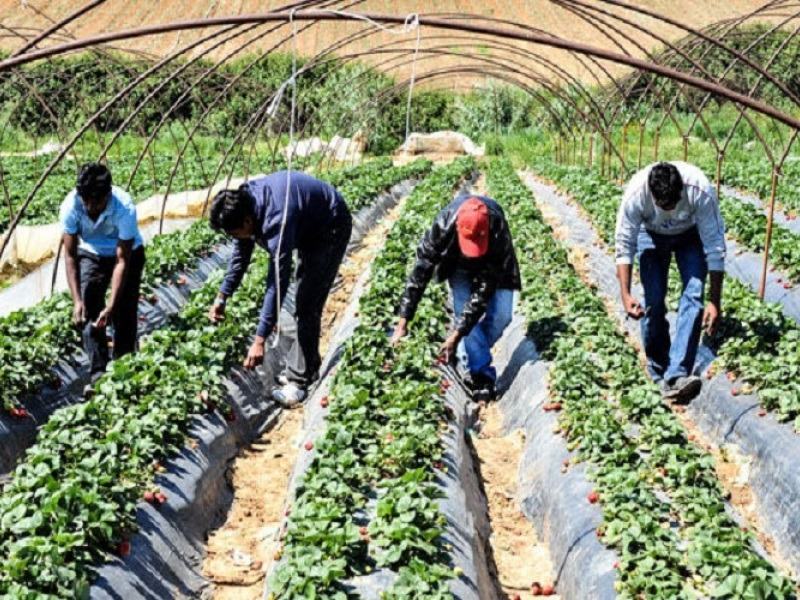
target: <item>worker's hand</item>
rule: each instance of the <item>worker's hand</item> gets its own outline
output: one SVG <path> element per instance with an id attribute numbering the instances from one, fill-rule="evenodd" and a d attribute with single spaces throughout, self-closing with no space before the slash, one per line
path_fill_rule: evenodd
<path id="1" fill-rule="evenodd" d="M 706 303 L 706 305 L 703 315 L 702 323 L 707 335 L 712 336 L 717 332 L 719 325 L 721 314 L 720 307 L 712 302 Z"/>
<path id="2" fill-rule="evenodd" d="M 86 312 L 84 303 L 81 301 L 75 301 L 73 307 L 72 320 L 75 325 L 80 327 L 84 325 L 86 320 Z"/>
<path id="3" fill-rule="evenodd" d="M 217 323 L 223 320 L 225 315 L 225 311 L 226 305 L 223 303 L 215 301 L 213 305 L 209 308 L 208 316 L 209 320 L 213 323 Z"/>
<path id="4" fill-rule="evenodd" d="M 444 341 L 440 348 L 440 355 L 444 363 L 446 364 L 451 362 L 455 355 L 456 349 L 460 339 L 458 332 L 454 332 Z"/>
<path id="5" fill-rule="evenodd" d="M 638 300 L 629 294 L 622 297 L 623 307 L 627 315 L 632 318 L 638 320 L 642 318 L 645 314 L 645 312 Z"/>
<path id="6" fill-rule="evenodd" d="M 390 341 L 391 346 L 395 346 L 399 343 L 401 339 L 407 335 L 407 319 L 403 318 L 400 318 L 396 326 Z"/>
<path id="7" fill-rule="evenodd" d="M 256 339 L 251 346 L 249 350 L 246 358 L 244 361 L 243 366 L 248 369 L 253 369 L 257 366 L 262 364 L 263 362 L 265 350 L 263 340 Z"/>
<path id="8" fill-rule="evenodd" d="M 108 324 L 111 319 L 112 311 L 111 307 L 105 307 L 100 313 L 94 324 L 94 327 L 101 329 L 105 328 Z"/>

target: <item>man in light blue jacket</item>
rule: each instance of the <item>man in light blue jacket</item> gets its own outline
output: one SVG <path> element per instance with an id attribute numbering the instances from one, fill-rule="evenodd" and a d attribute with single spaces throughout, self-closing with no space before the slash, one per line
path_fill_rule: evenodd
<path id="1" fill-rule="evenodd" d="M 701 380 L 692 373 L 703 326 L 710 336 L 717 330 L 721 312 L 721 302 L 726 247 L 723 222 L 715 189 L 699 168 L 683 162 L 661 162 L 647 167 L 634 175 L 626 188 L 618 214 L 616 230 L 616 262 L 623 306 L 629 317 L 642 320 L 642 336 L 650 374 L 661 385 L 665 398 L 681 402 L 688 401 L 700 392 Z M 684 289 L 679 304 L 675 338 L 671 340 L 666 316 L 669 264 L 674 253 Z M 644 292 L 644 307 L 631 295 L 631 277 L 633 260 L 637 253 Z M 707 304 L 703 304 L 707 276 L 710 281 Z"/>

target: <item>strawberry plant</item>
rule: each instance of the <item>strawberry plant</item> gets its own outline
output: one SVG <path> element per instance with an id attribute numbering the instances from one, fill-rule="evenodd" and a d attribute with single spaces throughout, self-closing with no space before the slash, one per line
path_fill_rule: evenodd
<path id="1" fill-rule="evenodd" d="M 780 304 L 762 302 L 748 286 L 733 277 L 727 277 L 723 293 L 723 319 L 719 332 L 709 343 L 716 348 L 718 357 L 715 364 L 720 368 L 735 373 L 758 393 L 759 400 L 765 408 L 773 411 L 780 420 L 794 422 L 794 428 L 800 432 L 800 386 L 797 381 L 800 370 L 800 355 L 798 343 L 800 339 L 800 325 L 782 313 Z M 598 173 L 580 167 L 555 165 L 547 161 L 539 161 L 534 167 L 564 188 L 584 209 L 606 243 L 613 244 L 615 215 L 622 194 L 614 184 L 603 180 Z M 674 287 L 680 280 L 673 271 L 671 295 L 674 299 L 680 292 Z M 793 244 L 788 233 L 781 238 L 785 243 L 784 248 Z M 737 217 L 735 227 L 741 230 L 744 226 Z M 786 250 L 786 257 L 794 254 L 795 250 Z"/>
<path id="2" fill-rule="evenodd" d="M 724 494 L 718 482 L 711 457 L 689 442 L 685 432 L 641 367 L 637 353 L 616 326 L 597 291 L 583 282 L 571 265 L 566 248 L 554 240 L 553 233 L 534 204 L 531 192 L 524 186 L 508 162 L 492 162 L 486 174 L 490 194 L 505 206 L 523 270 L 522 305 L 538 347 L 551 362 L 549 382 L 552 401 L 560 403 L 559 428 L 569 447 L 587 464 L 596 489 L 585 499 L 602 507 L 604 522 L 596 532 L 600 540 L 619 553 L 618 588 L 623 597 L 672 598 L 722 597 L 743 578 L 743 597 L 790 598 L 794 593 L 793 585 L 752 549 L 752 535 L 741 530 L 725 511 Z"/>
<path id="3" fill-rule="evenodd" d="M 398 221 L 393 225 L 382 251 L 373 262 L 369 289 L 359 301 L 360 324 L 346 343 L 331 387 L 326 431 L 314 442 L 314 458 L 297 489 L 286 532 L 281 562 L 270 582 L 272 598 L 292 598 L 311 595 L 316 598 L 345 598 L 343 580 L 382 565 L 390 566 L 399 573 L 395 587 L 386 591 L 386 598 L 448 598 L 447 582 L 453 575 L 440 544 L 444 521 L 435 500 L 438 496 L 433 465 L 443 457 L 438 428 L 446 422 L 438 372 L 434 367 L 437 343 L 445 334 L 444 288 L 432 285 L 419 309 L 409 337 L 397 348 L 390 347 L 385 331 L 394 323 L 394 310 L 405 283 L 406 272 L 414 258 L 412 249 L 440 206 L 452 193 L 454 186 L 475 167 L 470 158 L 437 169 L 408 197 Z M 377 514 L 371 519 L 366 500 L 377 493 Z"/>

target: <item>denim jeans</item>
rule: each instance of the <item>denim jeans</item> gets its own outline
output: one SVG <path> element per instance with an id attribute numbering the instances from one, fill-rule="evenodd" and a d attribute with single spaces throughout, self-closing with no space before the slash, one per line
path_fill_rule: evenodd
<path id="1" fill-rule="evenodd" d="M 644 289 L 644 300 L 645 316 L 641 319 L 642 336 L 650 374 L 656 382 L 663 378 L 669 381 L 692 373 L 699 344 L 704 306 L 704 289 L 707 272 L 707 265 L 703 247 L 696 227 L 676 236 L 653 233 L 641 228 L 638 239 L 638 250 L 641 282 Z M 668 275 L 671 258 L 674 253 L 681 278 L 683 289 L 679 304 L 675 338 L 671 344 L 665 301 L 668 289 Z"/>
<path id="2" fill-rule="evenodd" d="M 457 356 L 460 368 L 473 375 L 478 374 L 493 382 L 496 381 L 496 371 L 492 363 L 491 349 L 511 321 L 513 310 L 513 290 L 507 289 L 498 289 L 489 301 L 486 312 L 479 322 L 474 326 L 472 330 L 459 344 L 457 351 Z M 461 314 L 472 292 L 472 279 L 468 274 L 462 271 L 456 271 L 449 280 L 452 294 L 454 309 L 456 317 Z"/>

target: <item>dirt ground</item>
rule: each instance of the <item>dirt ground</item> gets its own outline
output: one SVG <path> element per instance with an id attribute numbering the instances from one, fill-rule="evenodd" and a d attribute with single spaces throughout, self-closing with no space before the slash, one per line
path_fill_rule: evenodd
<path id="1" fill-rule="evenodd" d="M 475 23 L 490 24 L 509 29 L 534 28 L 558 36 L 617 52 L 624 52 L 604 36 L 604 32 L 574 13 L 547 0 L 436 0 L 347 0 L 326 3 L 329 7 L 353 11 L 400 15 L 471 14 Z M 288 4 L 288 0 L 140 0 L 134 3 L 124 0 L 109 0 L 73 22 L 51 42 L 65 42 L 70 35 L 85 37 L 136 27 L 201 18 L 263 13 Z M 442 45 L 441 32 L 426 27 L 423 37 L 417 75 L 451 67 L 486 66 L 486 57 L 515 56 L 495 43 L 499 41 L 534 50 L 546 61 L 551 61 L 586 83 L 596 84 L 597 68 L 584 58 L 543 45 L 534 46 L 506 39 L 494 40 L 478 34 L 451 32 L 446 40 L 448 55 L 435 55 L 423 52 L 427 47 Z M 12 51 L 22 44 L 21 37 L 27 38 L 85 5 L 86 0 L 0 0 L 0 20 L 7 29 L 0 39 L 0 47 Z M 712 23 L 749 13 L 765 3 L 761 0 L 633 0 L 632 4 L 646 7 L 658 13 L 670 15 L 698 29 Z M 615 26 L 620 32 L 616 39 L 630 55 L 642 57 L 643 53 L 637 44 L 649 50 L 660 45 L 656 35 L 673 41 L 683 36 L 682 31 L 659 20 L 604 4 L 603 10 L 620 15 L 644 29 L 637 29 L 618 20 Z M 135 38 L 113 43 L 116 47 L 163 56 L 210 33 L 213 29 L 201 28 Z M 318 22 L 298 37 L 297 42 L 301 55 L 314 55 L 350 34 L 364 30 L 364 22 Z M 395 48 L 414 49 L 414 34 L 399 36 L 377 32 L 339 49 L 341 54 L 359 54 L 383 44 L 396 44 Z M 485 82 L 485 77 L 463 72 L 426 82 L 421 76 L 419 84 L 458 89 Z M 285 24 L 278 32 L 264 36 L 253 44 L 252 51 L 264 51 L 281 41 L 290 31 Z M 396 60 L 391 72 L 403 81 L 410 75 L 410 61 Z M 553 80 L 555 71 L 530 63 L 537 75 Z M 210 54 L 218 58 L 233 49 L 232 44 L 225 44 Z M 387 57 L 367 52 L 362 59 L 385 62 Z M 626 69 L 604 62 L 611 74 L 622 74 Z M 264 33 L 263 27 L 241 38 L 245 40 Z M 473 58 L 464 58 L 466 52 L 473 53 Z M 287 41 L 280 49 L 289 48 Z M 202 44 L 195 53 L 207 46 Z"/>
<path id="2" fill-rule="evenodd" d="M 519 502 L 516 496 L 518 465 L 524 446 L 524 436 L 520 430 L 504 436 L 500 410 L 495 403 L 480 411 L 481 425 L 480 434 L 472 440 L 479 462 L 480 471 L 489 506 L 489 515 L 492 531 L 490 542 L 497 571 L 497 580 L 508 599 L 518 596 L 523 600 L 533 597 L 530 590 L 532 582 L 539 582 L 542 586 L 553 582 L 553 566 L 546 546 L 538 540 L 536 533 L 531 524 L 521 511 Z"/>
<path id="3" fill-rule="evenodd" d="M 225 523 L 209 535 L 203 569 L 204 576 L 215 585 L 204 597 L 216 600 L 260 600 L 264 591 L 264 580 L 279 544 L 279 530 L 284 517 L 289 482 L 303 430 L 303 410 L 284 411 L 278 424 L 250 446 L 242 451 L 230 468 L 230 479 L 234 494 L 234 500 Z M 321 342 L 321 353 L 326 354 L 331 339 L 348 304 L 357 280 L 379 251 L 388 231 L 398 216 L 402 201 L 366 236 L 357 250 L 345 260 L 340 270 L 341 280 L 328 299 L 323 317 L 323 338 Z"/>

